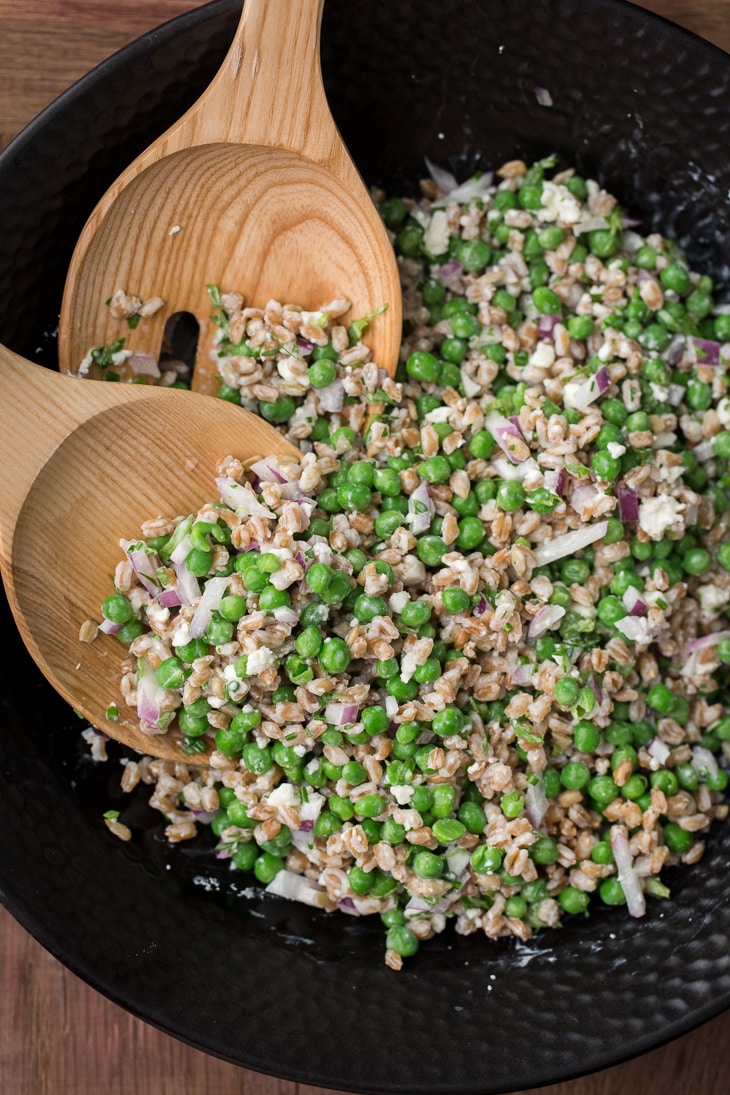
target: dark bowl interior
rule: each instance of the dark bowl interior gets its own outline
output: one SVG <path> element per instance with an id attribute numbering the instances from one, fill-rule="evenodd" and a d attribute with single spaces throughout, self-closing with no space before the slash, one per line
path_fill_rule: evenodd
<path id="1" fill-rule="evenodd" d="M 609 910 L 523 945 L 443 933 L 396 975 L 383 966 L 381 925 L 272 900 L 216 866 L 203 840 L 171 851 L 141 793 L 128 801 L 119 795 L 118 764 L 94 765 L 79 743 L 80 724 L 36 672 L 3 605 L 6 653 L 0 669 L 0 898 L 24 926 L 67 966 L 117 1003 L 182 1040 L 241 1065 L 305 1083 L 362 1092 L 497 1093 L 554 1082 L 622 1061 L 692 1028 L 730 1004 L 730 825 L 716 828 L 701 866 L 675 873 L 672 902 L 653 902 L 642 921 Z M 617 194 L 628 212 L 683 243 L 694 266 L 727 280 L 730 251 L 730 57 L 691 35 L 620 0 L 456 0 L 448 5 L 422 0 L 350 2 L 327 0 L 323 32 L 323 65 L 333 113 L 366 180 L 403 193 L 412 191 L 427 157 L 457 173 L 555 152 Z M 54 330 L 70 250 L 92 206 L 118 171 L 191 103 L 221 61 L 238 17 L 236 0 L 217 0 L 144 37 L 91 73 L 34 121 L 0 158 L 0 339 L 15 350 L 55 366 Z M 124 846 L 107 833 L 100 814 L 115 805 L 137 836 Z M 536 89 L 547 89 L 553 106 L 540 105 Z"/>

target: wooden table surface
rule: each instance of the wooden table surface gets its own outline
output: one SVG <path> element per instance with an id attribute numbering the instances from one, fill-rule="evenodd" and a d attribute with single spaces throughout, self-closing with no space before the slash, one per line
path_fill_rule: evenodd
<path id="1" fill-rule="evenodd" d="M 251 1073 L 188 1047 L 127 1014 L 71 974 L 0 908 L 0 1095 L 186 1095 L 327 1095 L 321 1090 Z M 0 148 L 74 80 L 140 33 L 198 5 L 192 0 L 17 0 L 0 0 Z M 721 1095 L 728 1090 L 726 1048 L 730 1041 L 730 1012 L 672 1043 L 627 1063 L 588 1077 L 540 1089 L 543 1095 L 698 1095 Z M 730 0 L 646 0 L 640 5 L 674 20 L 730 52 Z"/>

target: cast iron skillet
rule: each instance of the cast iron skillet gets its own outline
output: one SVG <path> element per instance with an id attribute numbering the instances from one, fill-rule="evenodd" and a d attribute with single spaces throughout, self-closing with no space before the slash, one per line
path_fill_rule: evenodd
<path id="1" fill-rule="evenodd" d="M 651 902 L 646 918 L 634 922 L 622 911 L 606 911 L 523 945 L 443 933 L 396 974 L 383 967 L 381 925 L 269 899 L 214 864 L 205 839 L 170 851 L 143 794 L 121 798 L 116 762 L 94 766 L 79 743 L 80 724 L 42 680 L 24 651 L 4 607 L 5 654 L 0 663 L 0 898 L 23 926 L 68 967 L 118 1004 L 181 1040 L 241 1065 L 300 1082 L 360 1092 L 497 1093 L 551 1083 L 619 1062 L 687 1031 L 730 1004 L 730 824 L 716 828 L 701 866 L 675 873 L 671 903 Z M 686 242 L 692 262 L 721 278 L 730 250 L 730 59 L 719 50 L 628 4 L 606 0 L 437 0 L 327 1 L 323 34 L 323 60 L 333 113 L 366 179 L 406 193 L 423 173 L 423 155 L 457 172 L 555 152 L 614 191 L 631 213 Z M 91 73 L 36 119 L 0 158 L 0 339 L 17 351 L 55 365 L 52 333 L 71 247 L 90 208 L 118 171 L 192 101 L 221 61 L 237 20 L 236 0 L 217 0 L 145 36 Z M 136 838 L 125 846 L 107 833 L 100 814 L 118 807 Z M 536 89 L 547 90 L 553 106 L 541 105 Z"/>

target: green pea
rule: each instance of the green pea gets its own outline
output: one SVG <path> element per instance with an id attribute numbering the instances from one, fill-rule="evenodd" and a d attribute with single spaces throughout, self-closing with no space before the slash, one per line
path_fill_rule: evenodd
<path id="1" fill-rule="evenodd" d="M 386 948 L 402 957 L 412 957 L 419 950 L 419 939 L 411 929 L 404 925 L 398 925 L 390 928 L 386 934 Z"/>
<path id="2" fill-rule="evenodd" d="M 426 566 L 436 567 L 440 566 L 443 557 L 449 550 L 447 545 L 443 539 L 436 535 L 427 534 L 418 538 L 416 549 L 416 553 L 421 560 Z"/>
<path id="3" fill-rule="evenodd" d="M 406 364 L 406 370 L 409 376 L 426 383 L 431 383 L 435 382 L 438 376 L 440 364 L 438 358 L 434 355 L 426 351 L 416 351 L 408 357 Z"/>
<path id="4" fill-rule="evenodd" d="M 555 315 L 561 312 L 563 306 L 561 300 L 552 290 L 545 286 L 539 286 L 532 291 L 532 300 L 538 312 L 547 315 Z"/>
<path id="5" fill-rule="evenodd" d="M 498 848 L 483 844 L 476 847 L 472 853 L 470 860 L 471 865 L 476 874 L 489 874 L 499 870 L 501 866 L 504 853 Z"/>
<path id="6" fill-rule="evenodd" d="M 466 612 L 471 604 L 471 597 L 467 592 L 457 587 L 453 587 L 447 589 L 442 592 L 442 600 L 444 607 L 449 614 L 456 614 Z"/>
<path id="7" fill-rule="evenodd" d="M 590 900 L 589 894 L 572 886 L 567 886 L 558 895 L 558 902 L 563 910 L 567 913 L 574 915 L 582 913 L 587 910 Z"/>
<path id="8" fill-rule="evenodd" d="M 105 617 L 113 623 L 122 625 L 130 622 L 136 619 L 137 615 L 136 611 L 128 599 L 123 594 L 113 594 L 104 600 L 102 606 L 102 611 Z"/>
<path id="9" fill-rule="evenodd" d="M 562 706 L 569 707 L 574 705 L 578 699 L 580 691 L 580 685 L 573 677 L 561 677 L 555 682 L 554 695 L 556 702 Z"/>
<path id="10" fill-rule="evenodd" d="M 325 639 L 319 654 L 320 665 L 325 673 L 337 674 L 345 671 L 350 664 L 351 656 L 349 648 L 344 640 L 338 637 L 334 636 Z"/>
<path id="11" fill-rule="evenodd" d="M 442 858 L 433 852 L 424 849 L 420 849 L 415 855 L 413 859 L 412 865 L 414 873 L 419 877 L 425 879 L 430 879 L 439 878 L 443 872 L 444 862 Z"/>
<path id="12" fill-rule="evenodd" d="M 444 456 L 436 455 L 425 459 L 419 466 L 418 470 L 421 477 L 431 483 L 444 483 L 449 479 L 451 472 L 451 468 L 448 461 Z"/>
<path id="13" fill-rule="evenodd" d="M 668 822 L 663 827 L 663 831 L 664 841 L 671 851 L 680 856 L 685 854 L 689 851 L 693 844 L 694 840 L 692 833 L 682 829 L 680 825 L 674 822 Z"/>
<path id="14" fill-rule="evenodd" d="M 512 512 L 520 508 L 525 503 L 525 493 L 524 488 L 520 482 L 516 480 L 510 480 L 500 483 L 497 492 L 497 501 L 501 508 L 507 512 Z"/>
<path id="15" fill-rule="evenodd" d="M 686 294 L 689 289 L 691 284 L 688 272 L 684 267 L 677 263 L 668 263 L 661 271 L 659 276 L 661 282 L 664 287 L 680 295 Z"/>

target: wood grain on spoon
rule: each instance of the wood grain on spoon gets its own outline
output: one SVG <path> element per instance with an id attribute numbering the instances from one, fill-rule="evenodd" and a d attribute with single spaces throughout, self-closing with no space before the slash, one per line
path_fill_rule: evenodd
<path id="1" fill-rule="evenodd" d="M 159 756 L 181 758 L 179 736 L 144 734 L 134 711 L 121 702 L 120 679 L 124 649 L 116 638 L 101 633 L 90 643 L 78 638 L 86 620 L 99 620 L 102 601 L 113 592 L 114 569 L 123 556 L 119 537 L 135 538 L 143 522 L 159 515 L 187 515 L 217 496 L 214 480 L 217 461 L 230 454 L 246 462 L 259 456 L 301 454 L 262 419 L 224 401 L 160 387 L 81 381 L 35 366 L 0 345 L 0 565 L 8 599 L 22 637 L 33 658 L 53 687 L 94 725 L 133 748 Z M 110 723 L 106 711 L 116 703 L 120 719 Z"/>
<path id="2" fill-rule="evenodd" d="M 216 368 L 211 353 L 215 332 L 206 285 L 243 293 L 247 305 L 262 307 L 271 299 L 315 309 L 343 295 L 352 302 L 351 318 L 358 318 L 388 303 L 365 337 L 378 364 L 394 373 L 401 339 L 401 302 L 397 263 L 385 227 L 332 119 L 323 87 L 319 61 L 319 33 L 323 0 L 247 0 L 230 51 L 212 83 L 190 110 L 124 171 L 95 208 L 81 235 L 71 263 L 61 312 L 59 351 L 62 371 L 75 372 L 90 348 L 124 336 L 126 348 L 158 355 L 167 318 L 184 311 L 196 317 L 200 330 L 193 388 L 210 393 L 217 391 Z M 143 299 L 163 297 L 165 306 L 131 332 L 104 307 L 104 300 L 120 288 Z"/>

